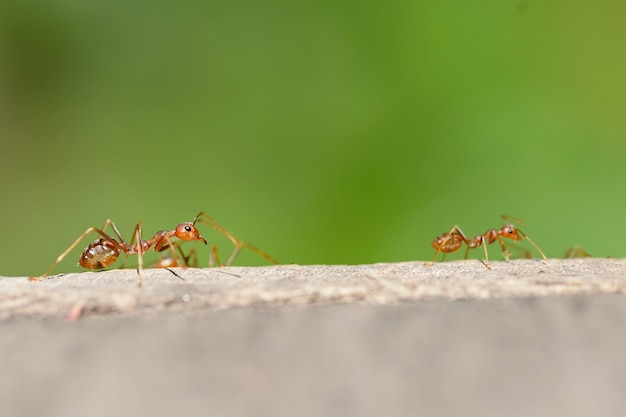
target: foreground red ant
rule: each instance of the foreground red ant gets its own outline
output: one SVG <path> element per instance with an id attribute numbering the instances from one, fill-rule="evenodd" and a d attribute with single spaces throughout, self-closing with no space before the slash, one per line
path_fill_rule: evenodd
<path id="1" fill-rule="evenodd" d="M 505 260 L 509 260 L 510 253 L 506 250 L 506 245 L 503 238 L 510 239 L 514 241 L 521 241 L 523 237 L 530 242 L 541 255 L 544 261 L 548 259 L 538 246 L 523 232 L 512 224 L 505 224 L 500 230 L 492 229 L 487 230 L 483 235 L 479 235 L 470 240 L 457 225 L 453 226 L 451 230 L 438 236 L 431 244 L 437 251 L 431 261 L 427 265 L 432 264 L 441 252 L 445 254 L 457 251 L 461 247 L 464 242 L 467 246 L 465 257 L 466 259 L 470 249 L 483 246 L 485 255 L 485 265 L 489 270 L 491 268 L 488 262 L 488 256 L 487 245 L 493 243 L 497 240 L 500 243 Z M 502 218 L 507 221 L 513 221 L 513 218 L 503 215 Z M 524 223 L 518 219 L 514 219 L 519 223 Z"/>
<path id="2" fill-rule="evenodd" d="M 163 265 L 156 264 L 164 268 L 175 267 L 197 266 L 197 258 L 193 249 L 186 257 L 183 253 L 178 241 L 171 241 L 175 237 L 183 241 L 201 241 L 208 244 L 196 227 L 197 222 L 205 224 L 225 236 L 234 243 L 235 248 L 225 265 L 231 265 L 241 250 L 246 247 L 276 265 L 278 262 L 261 250 L 250 244 L 237 238 L 204 212 L 200 212 L 192 222 L 182 222 L 173 230 L 157 232 L 151 239 L 141 240 L 141 222 L 137 222 L 130 243 L 125 241 L 114 222 L 109 218 L 101 229 L 90 227 L 69 246 L 41 276 L 29 278 L 33 281 L 45 279 L 48 275 L 66 256 L 73 249 L 90 233 L 94 232 L 101 236 L 89 245 L 83 252 L 79 260 L 79 265 L 87 269 L 100 269 L 105 268 L 114 263 L 121 253 L 138 256 L 138 286 L 142 287 L 143 254 L 153 246 L 155 252 L 160 252 L 170 249 L 172 256 L 172 261 L 167 264 L 162 257 Z M 109 225 L 117 237 L 116 239 L 108 235 L 103 231 Z M 214 244 L 211 250 L 211 259 L 217 258 L 217 250 Z"/>

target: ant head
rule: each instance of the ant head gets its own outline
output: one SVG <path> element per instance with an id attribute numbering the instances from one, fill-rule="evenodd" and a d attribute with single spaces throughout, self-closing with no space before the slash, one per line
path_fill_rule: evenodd
<path id="1" fill-rule="evenodd" d="M 175 232 L 175 236 L 184 241 L 189 241 L 200 240 L 207 244 L 206 240 L 200 235 L 200 233 L 193 223 L 188 222 L 184 222 L 179 224 L 176 228 Z"/>
<path id="2" fill-rule="evenodd" d="M 518 228 L 517 230 L 514 225 L 510 224 L 508 224 L 501 227 L 501 235 L 506 238 L 511 239 L 515 241 L 521 241 L 521 237 L 519 234 Z"/>

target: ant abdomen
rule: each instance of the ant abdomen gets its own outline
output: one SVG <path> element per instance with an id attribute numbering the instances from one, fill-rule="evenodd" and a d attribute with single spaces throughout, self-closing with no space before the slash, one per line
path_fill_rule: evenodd
<path id="1" fill-rule="evenodd" d="M 448 253 L 453 252 L 457 250 L 462 246 L 463 240 L 461 236 L 457 234 L 449 234 L 445 233 L 438 236 L 432 243 L 433 248 L 440 252 Z"/>
<path id="2" fill-rule="evenodd" d="M 88 245 L 88 247 L 83 252 L 79 260 L 79 265 L 87 269 L 102 269 L 107 267 L 114 263 L 119 256 L 119 248 L 111 241 L 100 238 Z"/>

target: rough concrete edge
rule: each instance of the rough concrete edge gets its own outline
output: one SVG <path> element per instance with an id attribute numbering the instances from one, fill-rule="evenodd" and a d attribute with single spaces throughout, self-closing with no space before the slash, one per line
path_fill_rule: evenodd
<path id="1" fill-rule="evenodd" d="M 237 308 L 272 308 L 288 306 L 306 307 L 339 304 L 391 305 L 401 303 L 440 300 L 480 300 L 511 297 L 536 297 L 626 293 L 625 260 L 587 258 L 568 260 L 493 262 L 490 272 L 479 262 L 474 260 L 437 263 L 426 267 L 422 261 L 363 265 L 286 265 L 263 267 L 239 267 L 180 270 L 185 280 L 178 280 L 167 270 L 144 270 L 144 288 L 136 287 L 137 273 L 133 269 L 62 274 L 42 282 L 30 282 L 24 277 L 0 277 L 0 320 L 23 318 L 57 319 L 62 318 L 73 320 L 79 317 L 147 316 L 164 312 L 188 314 L 204 311 Z"/>

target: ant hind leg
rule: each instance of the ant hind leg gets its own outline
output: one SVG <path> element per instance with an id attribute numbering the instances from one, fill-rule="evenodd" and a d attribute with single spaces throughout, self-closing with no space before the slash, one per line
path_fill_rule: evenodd
<path id="1" fill-rule="evenodd" d="M 62 254 L 57 257 L 57 258 L 41 276 L 37 277 L 30 277 L 29 280 L 32 281 L 37 281 L 45 279 L 48 275 L 68 254 L 72 250 L 84 239 L 89 233 L 94 232 L 98 234 L 103 238 L 112 244 L 117 248 L 119 248 L 119 243 L 114 239 L 108 235 L 102 230 L 94 227 L 90 227 L 81 234 Z"/>

